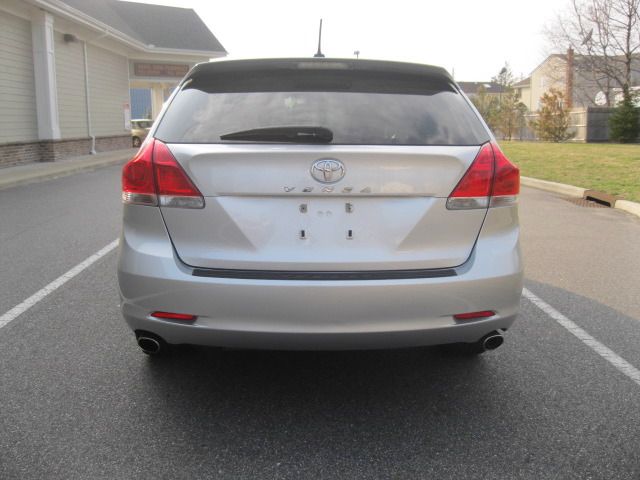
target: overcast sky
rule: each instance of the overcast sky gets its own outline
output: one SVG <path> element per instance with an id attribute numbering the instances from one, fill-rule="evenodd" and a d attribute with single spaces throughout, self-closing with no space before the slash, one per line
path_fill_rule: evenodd
<path id="1" fill-rule="evenodd" d="M 486 81 L 493 77 L 507 60 L 516 75 L 527 75 L 550 53 L 542 33 L 545 26 L 555 18 L 559 8 L 563 8 L 568 0 L 455 0 L 423 1 L 389 0 L 384 2 L 339 0 L 298 1 L 292 0 L 219 0 L 136 0 L 151 3 L 194 8 L 232 57 L 265 57 L 310 56 L 316 51 L 318 22 L 323 17 L 323 51 L 327 57 L 352 57 L 355 50 L 359 50 L 361 58 L 400 60 L 438 65 L 455 72 L 455 80 Z"/>

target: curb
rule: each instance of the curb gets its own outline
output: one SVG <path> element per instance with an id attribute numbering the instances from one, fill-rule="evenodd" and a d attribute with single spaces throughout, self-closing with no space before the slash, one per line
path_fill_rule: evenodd
<path id="1" fill-rule="evenodd" d="M 542 180 L 534 178 L 521 176 L 521 183 L 522 185 L 542 190 L 560 194 L 572 197 L 584 198 L 585 193 L 588 189 L 560 183 Z M 613 208 L 624 211 L 640 218 L 640 203 L 624 200 L 617 200 L 614 205 Z"/>
<path id="2" fill-rule="evenodd" d="M 618 200 L 615 204 L 614 208 L 622 210 L 634 215 L 640 217 L 640 203 L 623 200 Z"/>
<path id="3" fill-rule="evenodd" d="M 572 197 L 577 197 L 582 198 L 588 189 L 565 184 L 542 180 L 534 178 L 522 176 L 521 179 L 521 184 L 530 187 L 561 194 Z"/>
<path id="4" fill-rule="evenodd" d="M 5 177 L 0 169 L 0 190 L 7 188 L 68 176 L 77 173 L 94 170 L 112 165 L 123 164 L 133 156 L 128 153 L 114 158 L 65 162 L 57 164 L 53 162 L 46 165 L 46 169 L 20 172 L 10 172 Z"/>

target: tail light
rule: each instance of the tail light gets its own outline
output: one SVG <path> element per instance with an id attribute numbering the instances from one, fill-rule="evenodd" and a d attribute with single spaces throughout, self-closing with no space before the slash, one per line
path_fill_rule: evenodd
<path id="1" fill-rule="evenodd" d="M 140 150 L 133 159 L 123 167 L 122 178 L 122 198 L 124 203 L 155 206 L 187 208 L 204 208 L 204 199 L 202 195 L 173 156 L 165 144 L 155 139 L 151 139 Z"/>
<path id="2" fill-rule="evenodd" d="M 496 144 L 492 144 L 495 162 L 493 187 L 492 189 L 490 206 L 499 206 L 512 204 L 516 203 L 520 185 L 520 175 L 518 167 L 512 164 Z"/>
<path id="3" fill-rule="evenodd" d="M 123 168 L 122 173 L 122 199 L 124 203 L 146 205 L 157 205 L 157 193 L 154 176 L 152 159 L 154 142 L 152 141 L 141 148 L 133 159 L 128 162 Z"/>
<path id="4" fill-rule="evenodd" d="M 493 142 L 484 144 L 471 165 L 454 189 L 447 200 L 447 208 L 452 210 L 465 209 L 473 209 L 511 205 L 516 203 L 519 190 L 519 169 L 509 161 L 497 145 Z"/>

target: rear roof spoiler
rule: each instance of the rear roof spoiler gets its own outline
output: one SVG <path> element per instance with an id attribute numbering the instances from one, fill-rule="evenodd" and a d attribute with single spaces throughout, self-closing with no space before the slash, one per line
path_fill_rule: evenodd
<path id="1" fill-rule="evenodd" d="M 282 59 L 218 60 L 196 64 L 187 74 L 182 82 L 216 74 L 239 73 L 258 70 L 280 71 L 285 70 L 306 70 L 369 72 L 423 76 L 436 80 L 454 83 L 453 77 L 442 67 L 413 63 L 376 60 L 354 59 L 308 58 L 285 58 Z"/>

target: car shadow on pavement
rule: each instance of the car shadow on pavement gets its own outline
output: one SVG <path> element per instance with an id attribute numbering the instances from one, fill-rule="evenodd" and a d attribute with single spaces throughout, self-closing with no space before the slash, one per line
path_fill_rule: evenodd
<path id="1" fill-rule="evenodd" d="M 281 416 L 279 423 L 300 415 L 310 415 L 317 418 L 370 416 L 389 412 L 388 405 L 396 403 L 394 399 L 402 397 L 402 403 L 449 395 L 456 388 L 492 375 L 492 370 L 483 357 L 464 357 L 437 347 L 396 350 L 310 352 L 231 350 L 189 346 L 180 348 L 168 358 L 148 358 L 145 375 L 151 388 L 160 395 L 169 391 L 179 393 L 179 403 L 176 407 L 189 409 L 192 413 L 199 410 L 205 416 L 216 409 L 217 402 L 234 404 L 235 413 L 244 417 L 259 414 L 269 407 L 263 400 L 276 401 L 278 408 L 271 415 Z M 447 406 L 456 409 L 454 401 Z"/>
<path id="2" fill-rule="evenodd" d="M 443 427 L 463 439 L 471 416 L 478 415 L 499 417 L 504 404 L 491 398 L 498 376 L 495 365 L 483 358 L 464 358 L 433 348 L 381 351 L 320 352 L 237 351 L 189 347 L 166 359 L 148 359 L 143 369 L 148 402 L 161 411 L 168 431 L 180 431 L 181 443 L 202 452 L 200 447 L 223 449 L 215 454 L 222 471 L 236 476 L 241 470 L 226 463 L 224 458 L 246 458 L 247 463 L 267 476 L 278 471 L 293 474 L 297 465 L 305 465 L 304 471 L 318 474 L 335 463 L 345 463 L 345 469 L 333 478 L 350 477 L 358 471 L 365 476 L 376 476 L 376 457 L 400 458 L 421 451 L 430 457 L 444 454 L 447 448 L 435 440 Z M 473 384 L 473 396 L 468 394 Z"/>

